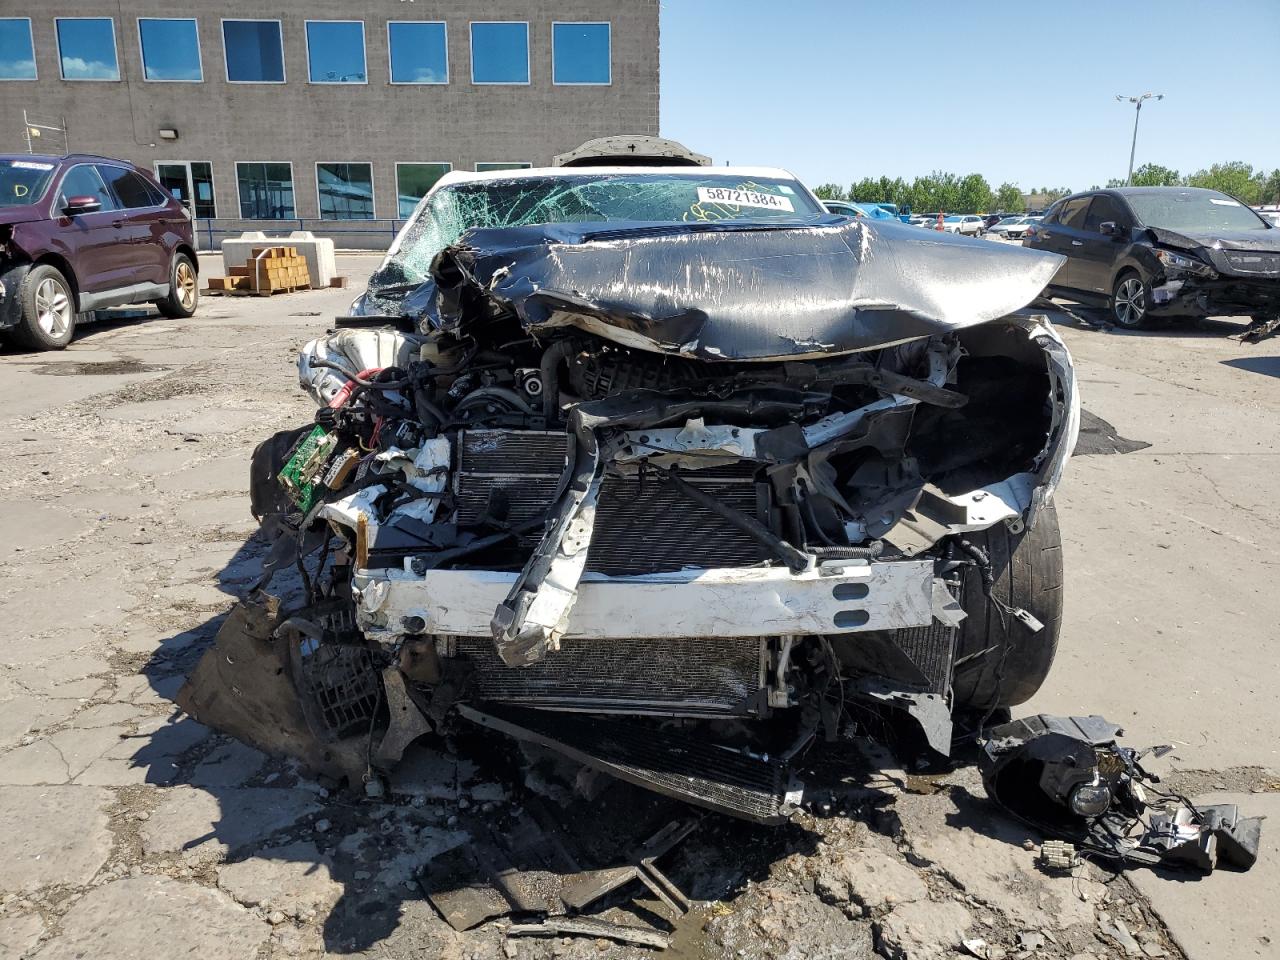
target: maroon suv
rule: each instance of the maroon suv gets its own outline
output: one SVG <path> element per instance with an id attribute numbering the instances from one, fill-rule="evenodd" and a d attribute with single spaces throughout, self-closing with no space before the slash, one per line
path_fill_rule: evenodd
<path id="1" fill-rule="evenodd" d="M 71 341 L 78 315 L 97 309 L 128 303 L 154 302 L 165 316 L 179 318 L 193 315 L 198 303 L 197 262 L 190 216 L 180 202 L 163 191 L 149 175 L 126 161 L 87 155 L 48 156 L 0 154 L 0 335 L 35 349 L 61 349 Z"/>

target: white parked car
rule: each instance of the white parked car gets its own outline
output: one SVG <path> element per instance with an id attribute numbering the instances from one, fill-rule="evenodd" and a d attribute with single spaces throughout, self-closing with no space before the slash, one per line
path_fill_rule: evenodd
<path id="1" fill-rule="evenodd" d="M 1024 236 L 1028 226 L 1041 220 L 1040 216 L 1015 216 L 1005 218 L 988 229 L 990 233 L 1002 239 L 1019 240 Z"/>
<path id="2" fill-rule="evenodd" d="M 318 739 L 389 725 L 377 742 L 407 743 L 431 727 L 418 706 L 570 749 L 581 762 L 646 771 L 632 781 L 761 823 L 781 823 L 800 800 L 785 757 L 723 749 L 693 722 L 727 720 L 782 741 L 806 744 L 829 696 L 863 697 L 879 712 L 892 702 L 928 704 L 926 737 L 939 753 L 951 749 L 951 710 L 980 714 L 1029 699 L 1049 672 L 1061 623 L 1060 540 L 1052 494 L 1075 443 L 1080 415 L 1070 354 L 1047 320 L 1018 312 L 1046 287 L 1062 257 L 939 236 L 926 244 L 885 220 L 832 218 L 794 175 L 770 168 L 617 166 L 445 174 L 419 204 L 353 312 L 365 316 L 302 348 L 298 377 L 323 413 L 265 442 L 254 455 L 252 506 L 282 553 L 312 560 L 311 595 L 282 628 L 303 713 Z M 360 713 L 329 710 L 341 685 L 366 697 Z M 311 542 L 342 541 L 327 569 Z M 650 717 L 690 720 L 671 736 Z M 726 776 L 720 752 L 742 761 Z"/>
<path id="3" fill-rule="evenodd" d="M 981 236 L 987 231 L 982 217 L 975 215 L 949 215 L 944 220 L 942 229 L 946 232 L 969 236 Z"/>

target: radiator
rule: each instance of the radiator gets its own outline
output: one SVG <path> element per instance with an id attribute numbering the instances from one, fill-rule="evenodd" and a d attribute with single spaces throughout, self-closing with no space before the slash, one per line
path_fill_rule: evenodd
<path id="1" fill-rule="evenodd" d="M 702 568 L 748 566 L 769 558 L 759 543 L 717 515 L 686 498 L 654 477 L 606 477 L 602 483 L 586 570 L 612 576 L 665 572 L 689 567 Z M 541 516 L 552 503 L 566 462 L 568 436 L 564 432 L 478 430 L 461 432 L 454 486 L 458 524 L 474 523 L 488 513 L 515 524 Z M 687 472 L 686 479 L 721 502 L 757 519 L 765 520 L 761 499 L 762 485 L 754 480 L 756 465 L 746 462 Z"/>
<path id="2" fill-rule="evenodd" d="M 694 717 L 753 715 L 757 710 L 764 678 L 765 656 L 764 642 L 758 638 L 699 638 L 653 641 L 562 638 L 560 650 L 530 666 L 514 669 L 503 664 L 495 652 L 491 637 L 457 637 L 456 654 L 467 659 L 472 670 L 469 693 L 479 699 L 559 710 Z"/>

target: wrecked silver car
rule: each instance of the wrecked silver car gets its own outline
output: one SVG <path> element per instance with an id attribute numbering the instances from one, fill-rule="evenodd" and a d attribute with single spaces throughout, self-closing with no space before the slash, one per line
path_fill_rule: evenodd
<path id="1" fill-rule="evenodd" d="M 265 441 L 253 457 L 253 508 L 275 545 L 263 585 L 278 568 L 298 568 L 306 598 L 272 614 L 269 638 L 311 732 L 326 744 L 354 743 L 367 782 L 395 763 L 407 743 L 431 729 L 466 720 L 550 747 L 612 776 L 764 824 L 784 821 L 803 793 L 789 763 L 816 737 L 834 738 L 867 716 L 897 718 L 935 751 L 948 753 L 957 728 L 978 730 L 995 711 L 1030 698 L 1053 661 L 1062 611 L 1061 547 L 1053 495 L 1078 434 L 1079 410 L 1071 357 L 1049 322 L 1023 311 L 1061 264 L 1058 256 L 831 214 L 784 170 L 677 167 L 523 171 L 446 177 L 422 203 L 347 321 L 300 352 L 299 377 L 319 408 L 313 422 Z"/>

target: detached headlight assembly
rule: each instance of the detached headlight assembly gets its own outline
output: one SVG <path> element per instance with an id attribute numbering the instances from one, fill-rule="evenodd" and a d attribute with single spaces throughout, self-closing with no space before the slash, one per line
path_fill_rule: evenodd
<path id="1" fill-rule="evenodd" d="M 1163 249 L 1156 249 L 1154 253 L 1167 270 L 1173 273 L 1183 273 L 1203 277 L 1213 277 L 1217 275 L 1216 271 L 1207 264 L 1195 258 Z"/>

